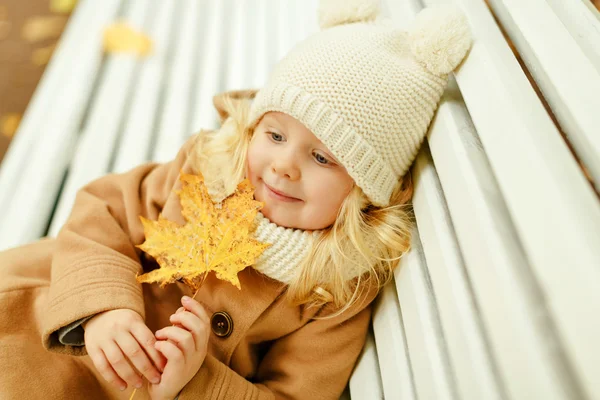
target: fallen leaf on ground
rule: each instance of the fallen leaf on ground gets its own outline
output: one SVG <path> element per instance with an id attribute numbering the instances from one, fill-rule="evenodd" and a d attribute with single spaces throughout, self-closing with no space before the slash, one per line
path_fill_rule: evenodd
<path id="1" fill-rule="evenodd" d="M 133 53 L 142 56 L 147 55 L 151 52 L 152 46 L 152 42 L 148 36 L 136 30 L 125 22 L 121 21 L 114 23 L 105 29 L 104 34 L 104 50 L 108 53 L 121 53 L 119 52 Z"/>
<path id="2" fill-rule="evenodd" d="M 146 237 L 145 242 L 138 247 L 156 259 L 161 268 L 136 277 L 139 283 L 159 283 L 163 287 L 180 279 L 196 292 L 208 272 L 214 271 L 219 279 L 224 279 L 240 289 L 240 284 L 237 274 L 248 266 L 252 265 L 270 244 L 261 243 L 251 236 L 255 218 L 263 204 L 253 199 L 254 189 L 248 180 L 241 182 L 233 194 L 217 205 L 212 202 L 202 176 L 181 173 L 182 190 L 178 192 L 184 218 L 187 222 L 183 226 L 159 216 L 158 221 L 152 221 L 140 216 Z"/>
<path id="3" fill-rule="evenodd" d="M 18 113 L 9 113 L 2 116 L 0 120 L 0 129 L 2 134 L 8 138 L 12 138 L 17 130 L 21 120 L 22 115 Z"/>
<path id="4" fill-rule="evenodd" d="M 22 38 L 31 43 L 37 42 L 52 38 L 58 38 L 62 33 L 67 22 L 67 18 L 63 16 L 37 16 L 26 19 L 21 32 Z"/>
<path id="5" fill-rule="evenodd" d="M 77 4 L 78 0 L 51 0 L 50 5 L 50 11 L 56 13 L 71 13 Z"/>

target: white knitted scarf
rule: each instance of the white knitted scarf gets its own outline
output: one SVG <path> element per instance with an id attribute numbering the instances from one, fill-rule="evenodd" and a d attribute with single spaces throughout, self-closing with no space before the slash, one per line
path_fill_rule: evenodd
<path id="1" fill-rule="evenodd" d="M 264 252 L 254 265 L 254 269 L 271 278 L 284 283 L 289 284 L 298 272 L 301 262 L 307 255 L 310 249 L 312 241 L 319 236 L 320 231 L 306 231 L 299 229 L 286 228 L 275 224 L 259 212 L 256 218 L 257 227 L 254 233 L 254 237 L 261 242 L 272 244 Z"/>

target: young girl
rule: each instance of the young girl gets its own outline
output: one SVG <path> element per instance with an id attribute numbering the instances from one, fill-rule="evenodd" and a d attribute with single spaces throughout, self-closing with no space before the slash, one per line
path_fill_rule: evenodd
<path id="1" fill-rule="evenodd" d="M 1 253 L 0 316 L 0 397 L 9 399 L 128 398 L 136 387 L 135 399 L 264 399 L 284 398 L 337 399 L 341 395 L 365 340 L 371 313 L 370 305 L 409 246 L 411 226 L 408 205 L 412 192 L 409 169 L 425 136 L 450 72 L 461 62 L 471 44 L 466 19 L 456 10 L 444 8 L 423 10 L 410 33 L 376 21 L 376 2 L 345 1 L 322 3 L 321 24 L 325 29 L 297 46 L 278 66 L 262 90 L 230 93 L 214 98 L 223 124 L 217 132 L 202 132 L 188 141 L 170 164 L 146 164 L 123 174 L 105 176 L 80 189 L 72 213 L 56 239 L 50 238 Z M 272 244 L 254 265 L 239 272 L 241 290 L 209 274 L 194 301 L 183 283 L 164 287 L 137 284 L 136 275 L 158 267 L 153 259 L 135 247 L 145 240 L 139 216 L 156 220 L 160 212 L 167 219 L 184 224 L 177 194 L 179 172 L 204 174 L 212 199 L 218 202 L 233 192 L 240 181 L 248 177 L 255 188 L 255 199 L 265 203 L 253 233 L 258 240 Z"/>

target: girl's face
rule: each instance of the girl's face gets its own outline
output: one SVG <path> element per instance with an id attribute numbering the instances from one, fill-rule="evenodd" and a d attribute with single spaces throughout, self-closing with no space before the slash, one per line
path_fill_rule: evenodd
<path id="1" fill-rule="evenodd" d="M 275 224 L 286 227 L 307 230 L 317 230 L 332 226 L 342 203 L 353 187 L 353 181 L 345 169 L 333 156 L 321 141 L 300 122 L 287 114 L 276 112 L 270 112 L 265 114 L 255 130 L 248 149 L 246 174 L 255 188 L 255 199 L 265 203 L 262 213 Z"/>

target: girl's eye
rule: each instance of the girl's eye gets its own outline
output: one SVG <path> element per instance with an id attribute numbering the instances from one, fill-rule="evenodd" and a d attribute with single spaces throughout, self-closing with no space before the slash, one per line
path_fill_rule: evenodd
<path id="1" fill-rule="evenodd" d="M 316 153 L 314 155 L 316 161 L 321 164 L 328 164 L 329 162 L 329 160 L 320 154 Z"/>
<path id="2" fill-rule="evenodd" d="M 272 139 L 277 142 L 282 142 L 283 140 L 283 136 L 277 133 L 273 132 L 269 132 L 269 135 L 270 133 Z"/>

